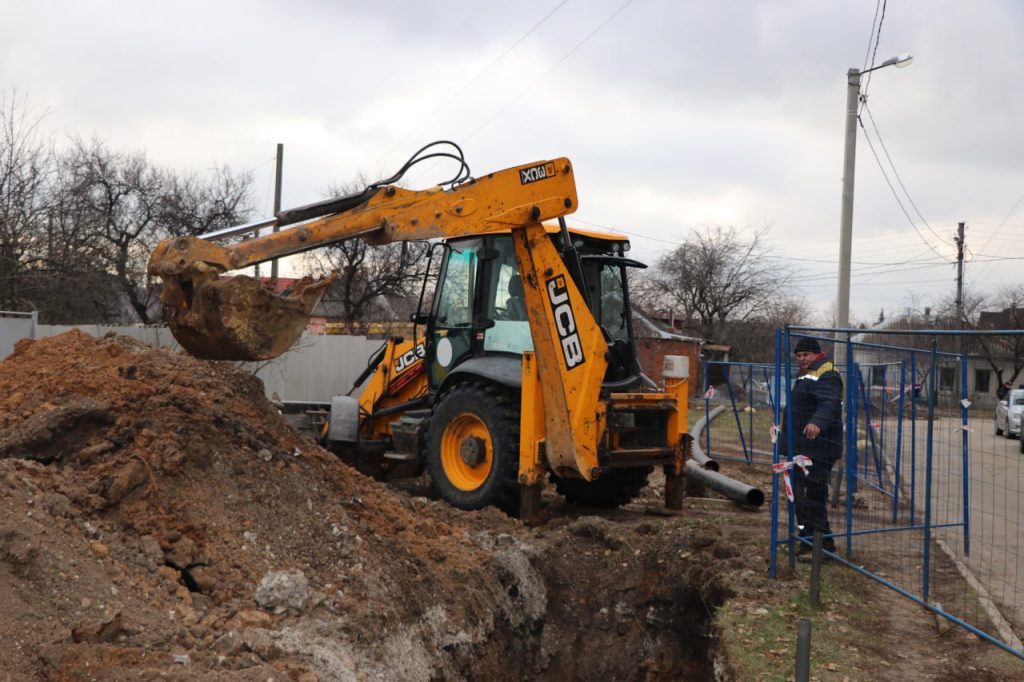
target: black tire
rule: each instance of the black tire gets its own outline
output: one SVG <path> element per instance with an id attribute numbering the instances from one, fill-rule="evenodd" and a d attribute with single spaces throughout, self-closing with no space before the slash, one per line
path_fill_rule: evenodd
<path id="1" fill-rule="evenodd" d="M 555 485 L 558 493 L 564 496 L 570 503 L 600 508 L 615 508 L 628 503 L 635 499 L 647 484 L 652 467 L 638 467 L 634 468 L 608 470 L 595 480 L 589 482 L 578 478 L 567 478 L 551 475 L 551 480 Z"/>
<path id="2" fill-rule="evenodd" d="M 441 398 L 431 419 L 427 440 L 426 464 L 434 489 L 443 500 L 460 509 L 474 510 L 493 505 L 514 516 L 519 508 L 519 488 L 517 480 L 519 464 L 519 406 L 511 393 L 492 386 L 467 383 L 456 385 Z M 483 460 L 474 464 L 461 456 L 462 448 L 469 448 L 468 456 L 482 456 Z"/>
<path id="3" fill-rule="evenodd" d="M 1024 454 L 1024 435 L 1023 433 L 1020 439 L 1019 446 L 1019 450 L 1021 454 Z"/>
<path id="4" fill-rule="evenodd" d="M 1004 432 L 1003 429 L 999 427 L 998 422 L 996 422 L 995 429 L 995 435 L 998 436 L 1002 436 Z"/>

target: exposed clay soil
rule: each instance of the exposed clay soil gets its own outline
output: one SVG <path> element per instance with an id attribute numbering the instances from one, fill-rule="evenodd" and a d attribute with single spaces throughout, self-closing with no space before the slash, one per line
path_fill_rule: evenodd
<path id="1" fill-rule="evenodd" d="M 215 680 L 712 679 L 714 654 L 721 674 L 729 678 L 728 655 L 714 650 L 712 613 L 726 600 L 751 605 L 797 589 L 797 576 L 766 580 L 767 513 L 690 499 L 684 515 L 646 515 L 644 503 L 606 515 L 573 508 L 548 495 L 541 523 L 530 528 L 493 510 L 465 514 L 426 497 L 416 485 L 401 491 L 363 477 L 287 425 L 268 401 L 258 380 L 226 363 L 204 362 L 119 337 L 97 339 L 74 331 L 54 338 L 22 342 L 0 368 L 0 514 L 0 670 L 13 680 L 211 679 Z M 650 488 L 643 502 L 658 507 L 658 489 Z"/>

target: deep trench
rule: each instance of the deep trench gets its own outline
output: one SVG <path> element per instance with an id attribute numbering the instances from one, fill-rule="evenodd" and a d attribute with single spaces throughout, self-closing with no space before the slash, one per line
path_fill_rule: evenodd
<path id="1" fill-rule="evenodd" d="M 713 613 L 728 597 L 728 593 L 714 577 L 678 575 L 664 576 L 645 566 L 632 575 L 579 571 L 567 581 L 563 566 L 541 560 L 534 564 L 543 572 L 549 598 L 542 622 L 497 634 L 493 641 L 501 650 L 495 658 L 504 662 L 502 669 L 481 669 L 479 657 L 464 671 L 469 679 L 598 680 L 715 680 L 716 639 Z"/>

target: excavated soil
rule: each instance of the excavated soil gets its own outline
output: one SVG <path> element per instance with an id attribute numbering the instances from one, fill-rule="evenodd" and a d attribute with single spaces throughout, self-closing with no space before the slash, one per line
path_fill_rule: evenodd
<path id="1" fill-rule="evenodd" d="M 5 680 L 100 680 L 179 679 L 230 680 L 702 680 L 729 676 L 730 664 L 715 649 L 713 611 L 729 598 L 751 606 L 795 590 L 794 578 L 766 581 L 766 512 L 743 511 L 728 504 L 689 500 L 684 515 L 650 515 L 643 504 L 603 515 L 564 505 L 548 493 L 539 526 L 528 527 L 493 510 L 465 514 L 426 497 L 422 486 L 397 490 L 358 474 L 289 426 L 269 403 L 258 380 L 227 363 L 205 362 L 115 336 L 98 339 L 71 331 L 58 337 L 22 342 L 0 366 L 0 675 Z M 658 489 L 644 493 L 651 510 L 659 507 Z"/>

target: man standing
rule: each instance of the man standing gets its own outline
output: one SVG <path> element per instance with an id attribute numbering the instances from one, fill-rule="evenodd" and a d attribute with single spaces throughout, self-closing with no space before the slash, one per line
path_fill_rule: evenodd
<path id="1" fill-rule="evenodd" d="M 997 399 L 1000 401 L 1006 400 L 1007 396 L 1011 389 L 1011 382 L 1007 381 L 997 388 Z"/>
<path id="2" fill-rule="evenodd" d="M 806 474 L 798 467 L 793 468 L 795 511 L 800 536 L 811 538 L 817 530 L 826 536 L 831 534 L 827 514 L 828 482 L 833 464 L 841 457 L 843 445 L 842 400 L 843 386 L 842 379 L 815 338 L 801 338 L 796 345 L 795 352 L 799 373 L 791 392 L 793 455 L 806 455 L 813 461 Z M 835 543 L 832 537 L 824 537 L 823 548 L 831 552 L 835 552 Z M 802 542 L 799 549 L 802 553 L 809 552 L 810 548 Z"/>

